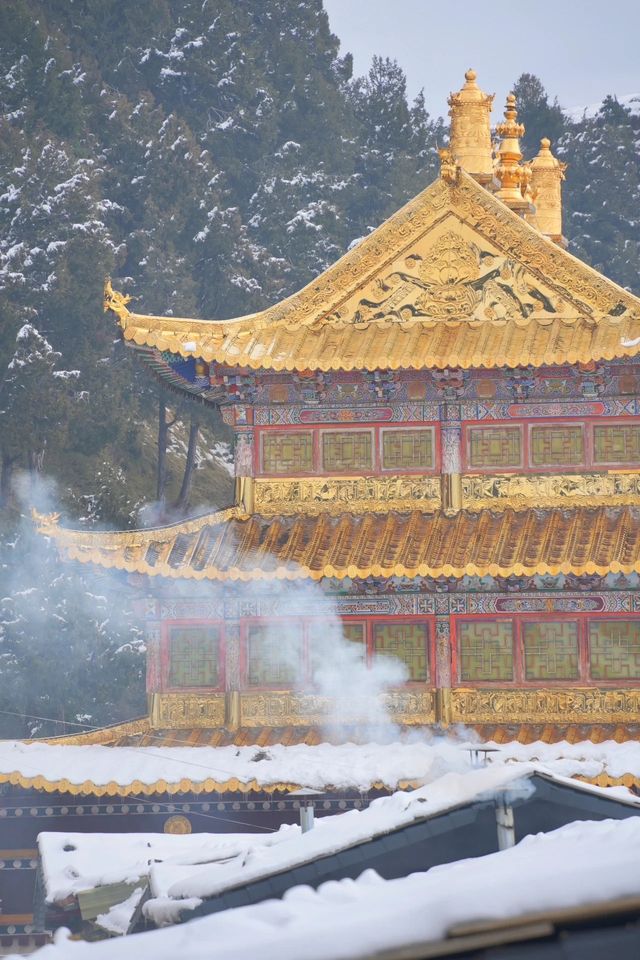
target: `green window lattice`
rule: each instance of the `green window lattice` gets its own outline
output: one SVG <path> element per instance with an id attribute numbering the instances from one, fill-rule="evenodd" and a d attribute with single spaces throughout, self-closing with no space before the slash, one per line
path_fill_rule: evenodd
<path id="1" fill-rule="evenodd" d="M 460 680 L 465 681 L 511 681 L 513 677 L 513 627 L 510 621 L 460 621 L 457 626 L 458 645 L 460 665 Z"/>
<path id="2" fill-rule="evenodd" d="M 208 626 L 206 627 L 186 627 L 174 628 L 170 631 L 169 646 L 169 685 L 176 687 L 216 687 L 219 683 L 220 628 Z"/>
<path id="3" fill-rule="evenodd" d="M 522 627 L 524 654 L 525 678 L 529 680 L 542 680 L 577 679 L 579 672 L 578 639 L 578 626 L 575 622 L 563 621 L 553 622 L 548 621 L 537 623 L 525 622 Z"/>
<path id="4" fill-rule="evenodd" d="M 252 686 L 282 686 L 289 687 L 303 680 L 303 640 L 301 623 L 275 623 L 268 625 L 251 625 L 247 632 L 247 683 Z"/>
<path id="5" fill-rule="evenodd" d="M 634 680 L 640 678 L 640 620 L 612 620 L 608 621 L 592 621 L 589 625 L 591 676 L 593 680 Z"/>
<path id="6" fill-rule="evenodd" d="M 375 623 L 374 628 L 374 654 L 398 658 L 405 664 L 408 670 L 408 680 L 413 681 L 427 681 L 429 677 L 428 646 L 428 628 L 426 624 L 418 623 L 403 623 L 389 624 Z"/>
<path id="7" fill-rule="evenodd" d="M 434 464 L 433 451 L 433 431 L 429 429 L 421 430 L 417 429 L 409 430 L 390 430 L 384 429 L 382 433 L 382 465 L 384 469 L 425 469 L 432 468 Z"/>

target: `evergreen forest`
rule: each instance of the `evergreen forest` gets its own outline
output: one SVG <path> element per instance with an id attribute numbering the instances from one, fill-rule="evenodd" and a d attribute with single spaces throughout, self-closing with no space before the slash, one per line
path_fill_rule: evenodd
<path id="1" fill-rule="evenodd" d="M 353 76 L 352 59 L 332 33 L 320 0 L 2 0 L 0 21 L 0 736 L 43 736 L 126 719 L 144 713 L 144 647 L 123 581 L 62 565 L 29 521 L 29 507 L 63 511 L 65 524 L 124 528 L 227 505 L 232 497 L 229 439 L 217 413 L 167 392 L 133 361 L 101 305 L 104 276 L 135 298 L 134 309 L 149 313 L 224 319 L 263 308 L 299 289 L 436 177 L 438 147 L 446 143 L 448 120 L 428 115 L 423 95 L 409 101 L 404 72 L 380 50 L 365 77 Z M 595 115 L 568 116 L 535 75 L 512 78 L 526 132 L 522 145 L 527 158 L 537 152 L 540 136 L 550 136 L 556 154 L 569 164 L 565 189 L 565 230 L 572 252 L 639 294 L 640 115 L 609 95 Z"/>

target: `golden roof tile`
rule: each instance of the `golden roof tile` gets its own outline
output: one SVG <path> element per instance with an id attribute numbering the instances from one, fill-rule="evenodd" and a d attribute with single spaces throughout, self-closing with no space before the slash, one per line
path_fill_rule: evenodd
<path id="1" fill-rule="evenodd" d="M 237 508 L 161 528 L 116 533 L 73 531 L 46 520 L 40 523 L 42 532 L 53 537 L 65 558 L 126 571 L 175 578 L 252 581 L 333 577 L 404 576 L 528 576 L 536 574 L 596 574 L 640 572 L 640 507 L 635 506 L 593 507 L 462 512 L 451 517 L 441 514 L 385 512 L 360 515 L 348 513 L 334 515 L 248 516 Z M 206 540 L 208 547 L 201 553 L 196 549 Z"/>
<path id="2" fill-rule="evenodd" d="M 204 321 L 130 313 L 127 298 L 105 285 L 105 307 L 116 314 L 125 339 L 132 345 L 234 367 L 268 370 L 347 370 L 506 367 L 586 362 L 636 355 L 640 352 L 640 300 L 557 246 L 517 215 L 460 169 L 455 177 L 436 181 L 304 289 L 263 312 L 225 321 Z"/>

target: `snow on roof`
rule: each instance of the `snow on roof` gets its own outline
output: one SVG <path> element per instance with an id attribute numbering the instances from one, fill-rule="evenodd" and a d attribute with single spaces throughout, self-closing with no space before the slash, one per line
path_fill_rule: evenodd
<path id="1" fill-rule="evenodd" d="M 618 821 L 576 822 L 552 832 L 528 837 L 512 848 L 483 857 L 446 864 L 400 879 L 385 881 L 369 869 L 356 880 L 328 881 L 315 891 L 308 887 L 294 887 L 280 900 L 272 900 L 219 913 L 178 926 L 94 944 L 71 942 L 59 932 L 53 943 L 34 954 L 43 960 L 171 960 L 209 960 L 213 953 L 228 960 L 254 960 L 256 953 L 285 960 L 354 960 L 380 951 L 442 939 L 453 925 L 465 922 L 506 918 L 640 895 L 640 818 L 634 817 Z"/>
<path id="2" fill-rule="evenodd" d="M 527 764 L 513 764 L 470 770 L 464 773 L 450 772 L 427 785 L 409 792 L 401 791 L 374 801 L 364 810 L 354 810 L 317 819 L 313 830 L 301 835 L 291 834 L 281 843 L 268 849 L 255 847 L 245 857 L 203 866 L 189 875 L 167 885 L 166 881 L 167 871 L 160 866 L 159 870 L 151 869 L 152 890 L 165 886 L 170 898 L 211 897 L 224 891 L 323 857 L 389 832 L 412 822 L 442 813 L 513 784 L 533 772 L 534 767 Z M 154 918 L 153 903 L 149 903 L 147 914 Z"/>
<path id="3" fill-rule="evenodd" d="M 337 746 L 331 744 L 259 747 L 116 747 L 97 745 L 78 746 L 0 741 L 0 779 L 14 778 L 17 782 L 42 777 L 49 783 L 64 781 L 77 786 L 88 784 L 119 787 L 134 785 L 136 791 L 163 781 L 175 788 L 185 779 L 195 786 L 210 780 L 225 783 L 231 780 L 267 788 L 282 784 L 293 784 L 319 789 L 331 786 L 340 790 L 368 791 L 374 783 L 382 783 L 393 788 L 406 781 L 422 780 L 448 756 L 458 755 L 458 763 L 463 764 L 463 755 L 458 744 L 444 742 L 437 748 L 426 742 L 357 745 L 352 743 Z"/>
<path id="4" fill-rule="evenodd" d="M 368 808 L 320 818 L 312 831 L 302 834 L 298 825 L 285 825 L 272 834 L 195 834 L 187 836 L 156 834 L 85 834 L 44 832 L 38 837 L 47 901 L 58 901 L 78 892 L 108 883 L 133 882 L 148 875 L 153 899 L 146 905 L 145 912 L 154 919 L 164 919 L 166 899 L 190 900 L 182 907 L 196 906 L 200 899 L 332 854 L 419 820 L 431 817 L 507 788 L 512 789 L 535 771 L 545 771 L 530 764 L 513 763 L 457 772 L 451 772 L 416 790 L 399 792 L 372 802 Z M 611 791 L 556 776 L 558 782 L 570 784 L 574 789 L 610 796 Z M 627 792 L 627 800 L 634 806 L 640 806 L 640 801 Z"/>
<path id="5" fill-rule="evenodd" d="M 301 829 L 296 825 L 283 825 L 278 832 L 262 834 L 204 834 L 176 835 L 152 833 L 128 833 L 120 834 L 45 832 L 39 834 L 38 842 L 47 902 L 61 901 L 72 895 L 99 886 L 115 883 L 132 883 L 148 876 L 152 865 L 164 863 L 176 871 L 182 868 L 192 873 L 195 865 L 241 856 L 252 848 L 277 844 L 292 834 L 299 835 Z M 159 895 L 164 892 L 160 886 L 156 891 Z"/>
<path id="6" fill-rule="evenodd" d="M 139 793 L 187 791 L 193 789 L 244 788 L 285 789 L 292 784 L 317 789 L 365 791 L 378 783 L 394 789 L 409 782 L 425 782 L 450 769 L 464 770 L 467 765 L 466 747 L 479 745 L 470 740 L 448 738 L 428 739 L 417 733 L 406 741 L 383 744 L 333 744 L 257 747 L 117 747 L 98 745 L 69 745 L 0 740 L 0 782 L 16 783 L 26 788 L 55 784 L 58 790 L 76 792 Z M 625 775 L 640 776 L 640 743 L 632 741 L 623 743 L 582 741 L 578 743 L 486 744 L 498 748 L 494 764 L 514 760 L 540 762 L 557 774 L 595 779 L 603 774 L 615 780 Z"/>

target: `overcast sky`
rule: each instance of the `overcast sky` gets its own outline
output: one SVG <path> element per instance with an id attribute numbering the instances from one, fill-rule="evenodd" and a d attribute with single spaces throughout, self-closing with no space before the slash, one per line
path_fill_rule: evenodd
<path id="1" fill-rule="evenodd" d="M 572 108 L 600 101 L 608 92 L 621 96 L 640 92 L 640 0 L 535 0 L 531 3 L 496 0 L 481 3 L 468 0 L 326 0 L 332 31 L 341 39 L 341 53 L 353 52 L 355 73 L 366 73 L 374 53 L 396 59 L 407 73 L 409 94 L 413 97 L 423 86 L 430 114 L 445 115 L 447 94 L 463 85 L 465 71 L 470 65 L 478 72 L 478 82 L 487 93 L 497 93 L 496 106 L 500 105 L 519 74 L 530 71 L 540 77 L 552 99 L 556 96 L 563 107 Z"/>

